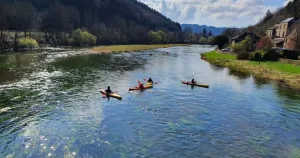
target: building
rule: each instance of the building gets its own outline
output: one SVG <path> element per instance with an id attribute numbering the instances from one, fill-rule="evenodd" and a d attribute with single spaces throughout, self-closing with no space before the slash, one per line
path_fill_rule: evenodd
<path id="1" fill-rule="evenodd" d="M 280 48 L 284 48 L 286 46 L 285 42 L 289 40 L 287 40 L 285 39 L 291 31 L 291 29 L 293 25 L 297 20 L 299 18 L 291 17 L 289 18 L 288 18 L 278 24 L 275 25 L 266 30 L 266 35 L 270 38 L 272 39 L 272 43 L 274 44 L 274 47 Z"/>
<path id="2" fill-rule="evenodd" d="M 285 39 L 284 44 L 284 48 L 287 49 L 294 50 L 299 49 L 300 46 L 297 47 L 296 45 L 298 44 L 299 46 L 300 42 L 300 21 L 299 21 L 295 22 L 295 23 L 287 37 Z"/>
<path id="3" fill-rule="evenodd" d="M 248 36 L 251 38 L 254 44 L 258 42 L 260 39 L 261 38 L 254 33 L 252 32 L 244 32 L 239 35 L 233 38 L 232 39 L 232 44 L 234 44 L 238 43 L 242 41 Z"/>
<path id="4" fill-rule="evenodd" d="M 270 38 L 272 39 L 276 37 L 276 27 L 274 26 L 272 27 L 271 27 L 266 31 L 266 35 Z"/>

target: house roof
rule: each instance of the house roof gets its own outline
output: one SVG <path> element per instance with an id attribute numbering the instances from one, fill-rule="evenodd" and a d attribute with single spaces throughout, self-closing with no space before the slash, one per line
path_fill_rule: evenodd
<path id="1" fill-rule="evenodd" d="M 295 19 L 294 17 L 289 17 L 291 18 L 288 18 L 281 22 L 282 23 L 288 23 Z"/>
<path id="2" fill-rule="evenodd" d="M 284 38 L 276 38 L 272 40 L 272 43 L 277 44 L 283 42 L 284 42 Z"/>
<path id="3" fill-rule="evenodd" d="M 249 36 L 255 40 L 259 40 L 261 38 L 254 33 L 252 32 L 244 32 L 239 35 L 233 38 L 232 39 L 232 40 L 236 40 L 240 41 L 244 40 L 247 36 Z"/>

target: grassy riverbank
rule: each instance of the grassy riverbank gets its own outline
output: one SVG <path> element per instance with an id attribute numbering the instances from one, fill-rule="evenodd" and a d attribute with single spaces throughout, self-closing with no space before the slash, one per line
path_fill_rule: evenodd
<path id="1" fill-rule="evenodd" d="M 161 44 L 159 45 L 121 45 L 103 46 L 95 47 L 91 48 L 91 51 L 95 53 L 107 53 L 124 52 L 133 52 L 138 51 L 149 50 L 161 48 L 165 48 L 179 46 L 187 46 L 187 44 Z"/>
<path id="2" fill-rule="evenodd" d="M 204 54 L 202 54 L 202 59 L 203 59 L 215 65 L 227 67 L 234 70 L 242 72 L 250 73 L 258 77 L 270 80 L 276 81 L 279 85 L 286 86 L 293 89 L 300 90 L 300 66 L 295 65 L 287 63 L 279 62 L 261 62 L 242 60 L 238 60 L 236 59 L 236 55 L 232 54 L 226 54 L 220 53 L 216 51 L 212 51 Z"/>

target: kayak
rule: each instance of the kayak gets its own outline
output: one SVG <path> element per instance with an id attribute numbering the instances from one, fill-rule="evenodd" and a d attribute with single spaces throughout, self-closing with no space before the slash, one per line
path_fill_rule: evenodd
<path id="1" fill-rule="evenodd" d="M 201 84 L 194 83 L 194 84 L 190 82 L 182 82 L 182 84 L 185 84 L 195 86 L 204 87 L 205 88 L 209 88 L 209 85 Z"/>
<path id="2" fill-rule="evenodd" d="M 118 93 L 113 93 L 107 94 L 104 89 L 100 89 L 100 93 L 107 96 L 115 98 L 121 100 L 122 98 L 123 97 L 117 94 Z"/>
<path id="3" fill-rule="evenodd" d="M 153 83 L 152 82 L 148 82 L 147 81 L 146 86 L 151 86 L 149 85 L 153 86 Z"/>
<path id="4" fill-rule="evenodd" d="M 129 88 L 129 91 L 140 90 L 148 89 L 153 88 L 153 85 L 151 84 L 146 84 L 143 89 L 138 88 L 140 87 Z"/>

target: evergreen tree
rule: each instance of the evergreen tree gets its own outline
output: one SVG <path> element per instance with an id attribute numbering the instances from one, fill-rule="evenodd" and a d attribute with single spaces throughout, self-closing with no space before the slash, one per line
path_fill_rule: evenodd
<path id="1" fill-rule="evenodd" d="M 206 39 L 207 36 L 207 32 L 205 28 L 204 28 L 202 32 L 202 34 Z"/>
<path id="2" fill-rule="evenodd" d="M 211 30 L 210 32 L 209 30 L 208 37 L 213 36 Z"/>

